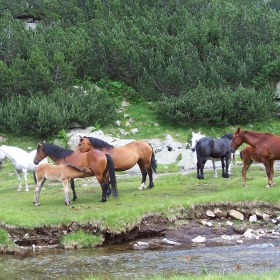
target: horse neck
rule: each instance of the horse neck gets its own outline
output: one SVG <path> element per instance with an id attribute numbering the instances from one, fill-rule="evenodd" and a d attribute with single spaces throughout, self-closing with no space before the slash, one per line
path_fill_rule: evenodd
<path id="1" fill-rule="evenodd" d="M 243 135 L 243 142 L 244 142 L 248 144 L 253 147 L 256 147 L 258 144 L 260 139 L 263 135 L 263 134 L 255 132 L 249 131 L 245 131 Z"/>

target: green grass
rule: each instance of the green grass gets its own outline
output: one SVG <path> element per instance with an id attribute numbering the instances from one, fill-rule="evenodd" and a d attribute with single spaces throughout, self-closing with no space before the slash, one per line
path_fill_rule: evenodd
<path id="1" fill-rule="evenodd" d="M 41 206 L 36 208 L 33 203 L 34 187 L 32 176 L 29 176 L 30 192 L 17 192 L 16 176 L 9 171 L 9 181 L 0 187 L 0 220 L 6 224 L 30 227 L 36 227 L 46 225 L 56 225 L 73 221 L 83 223 L 90 221 L 100 225 L 103 229 L 108 228 L 116 232 L 124 231 L 139 222 L 144 215 L 155 213 L 170 217 L 176 213 L 176 209 L 183 207 L 186 213 L 191 205 L 196 204 L 227 202 L 253 202 L 262 201 L 270 203 L 274 206 L 279 205 L 278 190 L 277 186 L 270 189 L 265 188 L 267 180 L 265 172 L 261 171 L 259 167 L 251 167 L 248 173 L 248 188 L 242 188 L 241 167 L 234 167 L 231 179 L 219 178 L 213 178 L 213 171 L 208 169 L 205 173 L 205 180 L 197 180 L 196 173 L 186 174 L 161 174 L 155 181 L 155 187 L 150 190 L 139 191 L 140 176 L 125 178 L 118 178 L 119 199 L 110 197 L 106 203 L 98 202 L 101 198 L 101 189 L 99 184 L 80 186 L 91 179 L 76 179 L 76 186 L 78 199 L 68 207 L 64 205 L 64 196 L 61 183 L 45 183 L 46 188 L 42 190 L 40 198 Z M 276 184 L 280 182 L 277 178 L 280 174 L 276 170 L 275 175 Z M 1 174 L 5 173 L 7 163 L 5 163 Z"/>
<path id="2" fill-rule="evenodd" d="M 141 279 L 150 280 L 276 280 L 280 279 L 280 271 L 278 270 L 274 270 L 276 271 L 272 271 L 260 274 L 250 273 L 235 272 L 228 274 L 222 274 L 210 273 L 204 272 L 199 275 L 186 274 L 182 276 L 178 275 L 170 276 L 155 276 L 143 278 L 138 278 L 141 280 Z M 84 278 L 79 278 L 76 280 L 103 280 L 108 279 L 105 277 L 88 277 Z"/>

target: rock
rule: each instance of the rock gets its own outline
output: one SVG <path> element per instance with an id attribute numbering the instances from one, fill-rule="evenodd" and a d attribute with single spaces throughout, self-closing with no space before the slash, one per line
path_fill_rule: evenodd
<path id="1" fill-rule="evenodd" d="M 233 222 L 229 221 L 227 221 L 226 224 L 230 226 L 234 225 L 233 224 Z"/>
<path id="2" fill-rule="evenodd" d="M 205 243 L 206 242 L 206 238 L 201 236 L 197 236 L 196 238 L 192 239 L 192 242 L 195 243 Z"/>
<path id="3" fill-rule="evenodd" d="M 265 213 L 263 213 L 263 220 L 268 221 L 270 220 L 270 215 L 269 215 Z"/>
<path id="4" fill-rule="evenodd" d="M 260 219 L 264 218 L 263 217 L 263 215 L 262 211 L 261 211 L 258 209 L 256 209 L 255 212 L 256 216 Z"/>
<path id="5" fill-rule="evenodd" d="M 222 211 L 218 208 L 215 208 L 214 211 L 215 216 L 218 216 L 216 217 L 221 218 L 223 215 Z"/>
<path id="6" fill-rule="evenodd" d="M 237 219 L 243 221 L 244 219 L 244 215 L 240 212 L 233 209 L 231 209 L 229 213 L 229 216 L 235 219 Z"/>
<path id="7" fill-rule="evenodd" d="M 136 249 L 141 250 L 150 248 L 149 247 L 149 243 L 147 242 L 141 242 L 140 241 L 136 242 L 134 245 L 133 243 L 133 248 Z"/>
<path id="8" fill-rule="evenodd" d="M 207 210 L 206 213 L 207 216 L 210 217 L 214 218 L 215 216 L 214 212 L 210 211 L 212 210 Z"/>
<path id="9" fill-rule="evenodd" d="M 249 238 L 255 237 L 254 233 L 253 235 L 253 230 L 251 229 L 247 229 L 243 235 L 244 237 Z"/>
<path id="10" fill-rule="evenodd" d="M 249 219 L 250 222 L 253 223 L 257 222 L 257 217 L 254 213 L 254 215 L 250 216 Z"/>
<path id="11" fill-rule="evenodd" d="M 163 238 L 161 242 L 164 244 L 171 245 L 177 245 L 175 246 L 180 245 L 180 243 L 173 241 L 168 240 L 167 238 Z"/>
<path id="12" fill-rule="evenodd" d="M 139 132 L 138 128 L 134 128 L 130 130 L 133 134 L 134 134 L 138 132 Z"/>

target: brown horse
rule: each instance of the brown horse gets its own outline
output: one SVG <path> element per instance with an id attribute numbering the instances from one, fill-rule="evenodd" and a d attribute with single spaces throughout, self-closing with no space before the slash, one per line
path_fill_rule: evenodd
<path id="1" fill-rule="evenodd" d="M 268 183 L 267 188 L 270 188 L 273 183 L 274 164 L 274 160 L 280 160 L 280 136 L 270 133 L 263 133 L 252 131 L 245 130 L 241 130 L 239 127 L 234 133 L 232 142 L 230 146 L 231 148 L 231 152 L 235 152 L 238 147 L 243 143 L 246 143 L 253 147 L 256 151 L 256 155 L 258 156 L 265 167 L 268 179 Z"/>
<path id="2" fill-rule="evenodd" d="M 59 164 L 61 165 L 53 165 L 48 163 L 45 163 L 38 165 L 35 171 L 36 181 L 37 181 L 34 196 L 34 206 L 40 206 L 39 198 L 41 190 L 46 180 L 55 181 L 62 181 L 64 189 L 65 201 L 65 205 L 70 205 L 69 192 L 69 183 L 71 179 L 92 176 L 92 171 L 89 167 L 81 168 L 71 165 Z"/>
<path id="3" fill-rule="evenodd" d="M 253 162 L 256 162 L 261 163 L 262 161 L 259 155 L 257 154 L 256 149 L 248 145 L 240 151 L 240 156 L 243 162 L 242 174 L 243 182 L 243 187 L 247 187 L 246 180 L 246 174 L 250 166 Z M 274 169 L 273 167 L 272 174 L 272 181 L 273 179 L 272 185 L 275 185 L 273 178 Z"/>
<path id="4" fill-rule="evenodd" d="M 100 184 L 102 189 L 102 196 L 101 203 L 106 201 L 108 187 L 110 183 L 111 184 L 114 197 L 116 198 L 118 195 L 117 190 L 115 173 L 113 161 L 110 155 L 106 155 L 103 153 L 97 150 L 82 154 L 83 153 L 77 153 L 72 150 L 66 149 L 62 147 L 52 144 L 48 143 L 39 143 L 37 147 L 37 152 L 34 158 L 34 164 L 37 164 L 46 157 L 48 156 L 57 164 L 71 164 L 81 168 L 89 167 L 92 171 L 92 174 L 87 176 L 95 176 Z M 73 191 L 73 199 L 75 200 L 77 197 L 75 191 L 74 183 L 71 182 L 71 187 Z M 73 181 L 73 179 L 70 180 Z"/>
<path id="5" fill-rule="evenodd" d="M 115 171 L 123 171 L 127 170 L 131 168 L 137 163 L 139 167 L 142 175 L 142 181 L 139 190 L 143 190 L 147 186 L 145 185 L 147 174 L 149 175 L 149 182 L 148 189 L 154 188 L 153 177 L 153 170 L 156 174 L 156 168 L 157 166 L 154 153 L 151 145 L 144 141 L 139 140 L 133 141 L 130 143 L 120 147 L 116 147 L 109 144 L 108 143 L 96 138 L 83 136 L 85 137 L 80 137 L 80 141 L 75 150 L 81 152 L 87 152 L 91 150 L 99 150 L 107 154 L 110 154 L 112 158 L 114 163 Z"/>

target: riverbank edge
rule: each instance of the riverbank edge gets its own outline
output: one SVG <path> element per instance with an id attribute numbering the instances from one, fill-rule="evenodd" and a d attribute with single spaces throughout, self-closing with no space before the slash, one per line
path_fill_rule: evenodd
<path id="1" fill-rule="evenodd" d="M 103 246 L 113 244 L 117 244 L 132 243 L 140 239 L 146 239 L 158 237 L 167 238 L 172 241 L 183 244 L 192 243 L 192 239 L 198 236 L 202 236 L 206 238 L 207 242 L 215 242 L 219 243 L 223 242 L 236 244 L 236 239 L 229 237 L 237 235 L 240 239 L 248 229 L 261 231 L 263 236 L 267 238 L 280 238 L 279 229 L 277 219 L 280 214 L 280 208 L 272 205 L 266 202 L 242 202 L 238 203 L 226 202 L 220 203 L 195 204 L 188 209 L 181 207 L 176 213 L 172 212 L 172 218 L 161 215 L 156 213 L 143 216 L 140 223 L 134 225 L 122 232 L 111 231 L 107 229 L 103 229 L 97 224 L 90 222 L 82 223 L 72 222 L 68 225 L 64 224 L 58 225 L 45 225 L 34 228 L 20 227 L 11 225 L 1 224 L 2 229 L 6 231 L 8 236 L 12 243 L 0 245 L 0 253 L 5 254 L 18 254 L 35 247 L 45 247 L 49 248 L 56 247 L 63 249 L 77 249 L 83 247 L 75 242 L 70 246 L 65 247 L 61 242 L 61 237 L 81 230 L 85 233 L 101 236 L 99 244 L 92 244 L 92 247 Z M 243 215 L 244 219 L 240 220 L 233 218 L 230 214 L 231 209 L 237 211 Z M 249 218 L 257 212 L 259 214 L 255 222 L 250 222 Z M 209 216 L 209 212 L 213 212 L 219 208 L 219 216 Z M 259 242 L 259 238 L 247 238 L 246 241 L 255 242 Z M 259 213 L 265 215 L 265 220 Z M 230 236 L 226 239 L 221 238 L 225 236 Z"/>

